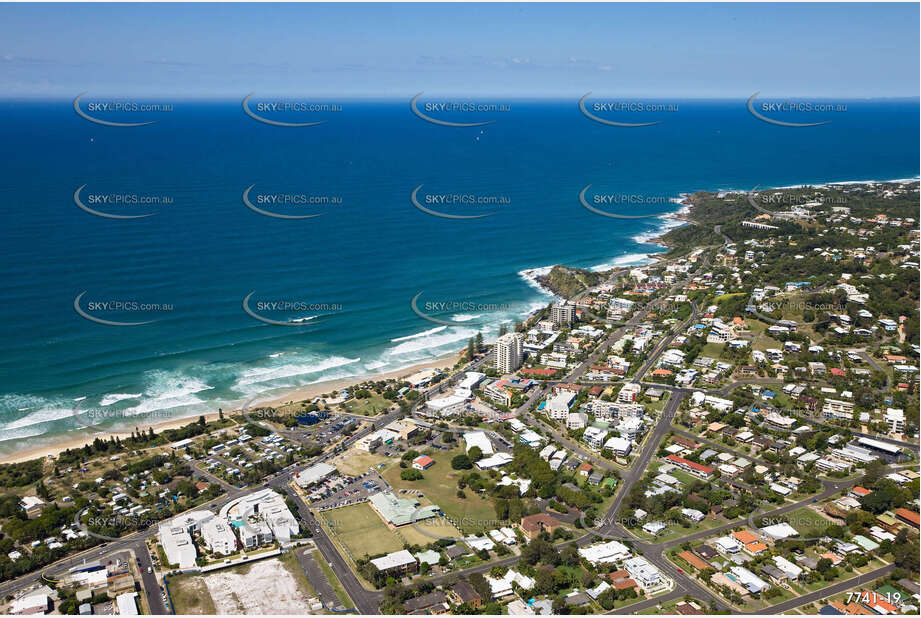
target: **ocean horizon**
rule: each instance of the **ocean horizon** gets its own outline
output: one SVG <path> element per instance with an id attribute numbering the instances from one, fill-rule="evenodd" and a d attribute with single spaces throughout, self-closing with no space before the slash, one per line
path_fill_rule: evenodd
<path id="1" fill-rule="evenodd" d="M 684 193 L 918 177 L 917 144 L 903 136 L 918 133 L 917 100 L 852 101 L 826 125 L 806 128 L 779 127 L 754 118 L 740 101 L 680 100 L 677 111 L 640 116 L 659 125 L 630 128 L 607 126 L 581 115 L 575 101 L 507 99 L 510 109 L 462 114 L 462 122 L 492 122 L 476 127 L 439 126 L 413 115 L 407 101 L 342 99 L 342 109 L 312 116 L 324 124 L 301 127 L 273 126 L 246 116 L 237 100 L 176 103 L 168 113 L 105 116 L 159 122 L 139 127 L 102 126 L 75 114 L 71 100 L 0 100 L 1 124 L 12 153 L 1 188 L 8 300 L 0 309 L 0 332 L 8 351 L 0 362 L 0 455 L 44 445 L 80 427 L 72 415 L 75 404 L 114 411 L 111 427 L 149 424 L 227 409 L 255 396 L 276 396 L 312 384 L 397 370 L 455 353 L 480 331 L 486 339 L 554 299 L 533 278 L 556 264 L 600 270 L 645 262 L 664 249 L 650 240 L 683 222 L 672 218 Z M 578 195 L 590 184 L 592 195 L 618 196 L 618 213 L 643 219 L 604 218 L 583 208 Z M 420 317 L 410 305 L 414 297 L 435 322 Z M 304 114 L 276 115 L 278 121 L 298 122 Z M 451 219 L 425 212 L 421 207 L 444 214 L 480 218 Z M 131 303 L 155 305 L 156 310 L 138 311 Z M 101 323 L 149 322 L 132 326 Z"/>

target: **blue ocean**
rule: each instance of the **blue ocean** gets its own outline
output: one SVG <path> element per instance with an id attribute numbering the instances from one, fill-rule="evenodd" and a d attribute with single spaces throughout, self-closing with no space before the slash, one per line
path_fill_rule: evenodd
<path id="1" fill-rule="evenodd" d="M 918 177 L 918 101 L 852 101 L 826 125 L 804 128 L 781 127 L 757 120 L 740 101 L 678 101 L 660 124 L 631 128 L 608 126 L 583 116 L 574 101 L 505 101 L 501 112 L 468 114 L 489 123 L 465 128 L 435 124 L 413 115 L 408 100 L 342 101 L 315 126 L 285 127 L 260 122 L 244 114 L 239 101 L 170 101 L 171 110 L 131 116 L 157 123 L 129 128 L 100 125 L 75 114 L 72 100 L 1 102 L 0 124 L 7 153 L 0 179 L 5 301 L 0 306 L 0 455 L 49 442 L 75 429 L 74 405 L 115 410 L 131 426 L 226 409 L 257 396 L 273 396 L 314 383 L 395 370 L 455 353 L 478 331 L 489 341 L 500 328 L 553 300 L 534 283 L 534 276 L 555 264 L 598 269 L 642 262 L 663 248 L 648 241 L 679 222 L 658 216 L 678 210 L 677 197 L 695 191 Z M 578 195 L 589 184 L 591 193 L 635 197 L 612 206 L 624 214 L 655 215 L 640 219 L 605 218 L 583 208 Z M 425 320 L 410 308 L 415 297 L 420 311 L 448 324 Z M 437 212 L 475 218 L 445 218 L 417 207 Z M 110 218 L 89 211 L 135 218 Z"/>

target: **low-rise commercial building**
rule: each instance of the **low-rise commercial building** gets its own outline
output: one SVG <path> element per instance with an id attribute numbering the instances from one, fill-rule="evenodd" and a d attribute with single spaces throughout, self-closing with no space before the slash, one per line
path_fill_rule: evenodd
<path id="1" fill-rule="evenodd" d="M 370 561 L 378 571 L 396 575 L 402 575 L 416 572 L 418 565 L 417 560 L 409 551 L 404 549 Z"/>

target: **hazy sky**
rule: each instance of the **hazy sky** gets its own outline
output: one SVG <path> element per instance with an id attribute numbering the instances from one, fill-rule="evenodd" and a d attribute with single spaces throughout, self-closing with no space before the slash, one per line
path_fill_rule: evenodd
<path id="1" fill-rule="evenodd" d="M 634 96 L 739 98 L 761 90 L 763 96 L 894 97 L 919 95 L 919 4 L 316 4 L 163 4 L 152 5 L 72 4 L 0 4 L 0 97 L 37 96 L 72 97 L 85 90 L 94 95 L 237 98 L 252 91 L 262 94 L 409 97 L 418 92 L 479 95 L 573 97 L 589 92 Z"/>

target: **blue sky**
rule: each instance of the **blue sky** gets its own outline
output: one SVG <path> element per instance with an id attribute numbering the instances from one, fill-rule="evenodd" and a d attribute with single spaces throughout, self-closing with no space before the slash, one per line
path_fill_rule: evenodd
<path id="1" fill-rule="evenodd" d="M 354 97 L 370 96 L 404 98 L 414 93 L 554 97 L 580 96 L 586 92 L 624 96 L 740 98 L 761 90 L 762 96 L 917 97 L 919 93 L 919 4 L 316 4 L 183 4 L 153 5 L 79 4 L 2 4 L 0 12 L 0 97 L 70 97 L 87 90 L 94 95 L 182 98 L 207 97 L 238 98 L 246 93 Z"/>

